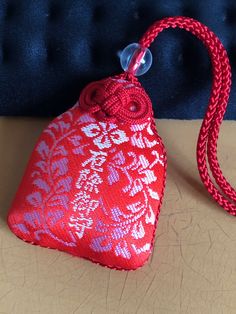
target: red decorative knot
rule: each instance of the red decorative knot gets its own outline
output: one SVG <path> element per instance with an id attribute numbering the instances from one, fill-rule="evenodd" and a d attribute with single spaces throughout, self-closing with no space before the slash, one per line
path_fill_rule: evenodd
<path id="1" fill-rule="evenodd" d="M 113 77 L 90 83 L 82 91 L 79 100 L 80 108 L 91 113 L 97 113 L 101 119 L 110 121 L 118 119 L 122 122 L 131 123 L 144 122 L 150 117 L 152 117 L 152 105 L 150 99 L 141 85 L 134 80 L 124 80 L 122 74 L 121 76 Z"/>

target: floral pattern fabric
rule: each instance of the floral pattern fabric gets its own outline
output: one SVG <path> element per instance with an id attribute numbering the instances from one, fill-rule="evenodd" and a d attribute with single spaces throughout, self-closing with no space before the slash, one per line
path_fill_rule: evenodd
<path id="1" fill-rule="evenodd" d="M 54 120 L 43 132 L 30 159 L 28 166 L 9 213 L 8 223 L 12 231 L 19 237 L 26 241 L 46 247 L 55 248 L 93 261 L 109 267 L 120 269 L 135 269 L 143 265 L 150 255 L 152 248 L 156 225 L 163 193 L 165 176 L 165 154 L 162 142 L 153 127 L 151 117 L 143 124 L 110 123 L 98 120 L 95 115 L 82 112 L 78 104 Z"/>

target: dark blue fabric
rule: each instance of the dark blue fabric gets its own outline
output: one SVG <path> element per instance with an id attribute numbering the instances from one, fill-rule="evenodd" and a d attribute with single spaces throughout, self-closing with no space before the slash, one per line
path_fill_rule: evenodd
<path id="1" fill-rule="evenodd" d="M 210 27 L 220 38 L 228 51 L 234 74 L 236 66 L 236 0 L 207 0 L 203 1 L 187 0 L 161 0 L 157 1 L 137 0 L 130 1 L 124 0 L 85 0 L 0 0 L 0 115 L 38 115 L 43 116 L 59 114 L 74 104 L 82 88 L 87 83 L 121 71 L 117 52 L 131 42 L 137 42 L 143 33 L 152 22 L 166 16 L 184 15 L 196 18 Z M 144 86 L 152 99 L 156 116 L 162 118 L 178 118 L 182 119 L 201 118 L 205 112 L 211 86 L 210 63 L 206 50 L 201 43 L 191 35 L 181 30 L 167 30 L 160 35 L 151 48 L 154 59 L 153 66 L 149 72 L 140 78 Z M 226 118 L 236 119 L 236 82 L 234 82 Z"/>

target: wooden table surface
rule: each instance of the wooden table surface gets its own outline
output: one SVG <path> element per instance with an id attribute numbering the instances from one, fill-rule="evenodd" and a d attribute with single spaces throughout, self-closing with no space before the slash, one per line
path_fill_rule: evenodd
<path id="1" fill-rule="evenodd" d="M 104 268 L 82 259 L 64 253 L 27 244 L 17 238 L 11 233 L 6 224 L 6 214 L 18 185 L 31 151 L 38 136 L 49 120 L 28 118 L 0 118 L 0 313 L 21 314 L 46 313 L 50 314 L 95 313 L 147 313 L 170 314 L 182 313 L 191 314 L 236 314 L 236 218 L 225 213 L 208 195 L 199 179 L 195 158 L 195 147 L 200 121 L 184 121 L 162 120 L 157 123 L 158 129 L 166 145 L 168 153 L 168 174 L 167 185 L 156 236 L 154 251 L 150 260 L 143 268 L 132 272 L 121 272 Z M 223 123 L 219 143 L 219 159 L 225 175 L 234 186 L 236 181 L 236 122 L 228 122 Z"/>

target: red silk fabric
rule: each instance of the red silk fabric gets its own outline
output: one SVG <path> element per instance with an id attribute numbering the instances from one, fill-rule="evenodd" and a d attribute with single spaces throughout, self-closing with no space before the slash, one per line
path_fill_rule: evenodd
<path id="1" fill-rule="evenodd" d="M 106 115 L 105 120 L 99 108 L 93 113 L 89 112 L 91 108 L 93 99 L 100 99 L 97 94 L 97 86 L 103 86 L 103 81 L 92 85 L 83 92 L 79 102 L 71 109 L 54 120 L 43 132 L 32 155 L 8 216 L 8 223 L 12 231 L 23 240 L 46 247 L 57 249 L 82 257 L 112 268 L 128 270 L 137 268 L 143 265 L 150 255 L 152 248 L 164 187 L 166 160 L 163 144 L 155 129 L 152 115 L 151 102 L 142 88 L 124 80 L 120 81 L 111 78 L 104 81 L 123 90 L 128 96 L 127 106 L 136 106 L 136 97 L 132 96 L 136 88 L 141 102 L 140 94 L 144 98 L 143 109 L 139 108 L 139 112 L 145 114 L 145 122 L 141 120 L 133 123 L 122 122 Z M 87 108 L 85 98 L 90 99 L 91 107 Z M 100 107 L 106 101 L 102 96 Z M 137 111 L 136 115 L 141 116 Z"/>

